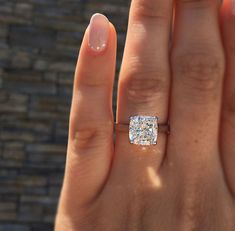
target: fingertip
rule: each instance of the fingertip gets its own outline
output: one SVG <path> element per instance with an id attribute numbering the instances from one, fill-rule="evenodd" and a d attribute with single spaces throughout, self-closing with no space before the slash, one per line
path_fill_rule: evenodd
<path id="1" fill-rule="evenodd" d="M 106 49 L 109 39 L 109 21 L 107 17 L 101 14 L 97 13 L 93 14 L 90 20 L 88 36 L 88 45 L 91 50 L 96 53 L 99 53 Z"/>
<path id="2" fill-rule="evenodd" d="M 79 57 L 78 58 L 75 72 L 75 76 L 81 76 L 79 73 L 90 73 L 94 72 L 95 76 L 97 76 L 100 74 L 96 72 L 100 69 L 100 73 L 108 73 L 112 72 L 113 74 L 116 64 L 117 41 L 117 36 L 116 31 L 114 25 L 110 22 L 106 25 L 104 25 L 108 27 L 108 33 L 107 40 L 102 48 L 102 49 L 95 50 L 91 45 L 91 43 L 97 45 L 96 41 L 92 41 L 95 39 L 90 37 L 92 32 L 97 31 L 97 29 L 91 29 L 91 24 L 107 24 L 103 22 L 94 22 L 94 20 L 106 20 L 106 16 L 99 16 L 102 14 L 94 14 L 91 18 L 91 22 L 86 29 L 79 53 Z M 102 25 L 97 25 L 102 31 Z M 81 77 L 77 78 L 76 77 L 76 81 L 81 80 Z M 94 19 L 98 17 L 102 17 L 102 19 Z M 97 79 L 97 77 L 93 77 L 92 79 Z M 103 33 L 105 32 L 101 32 L 101 34 Z M 84 76 L 82 79 L 84 80 Z M 104 42 L 104 40 L 101 41 Z"/>
<path id="3" fill-rule="evenodd" d="M 82 57 L 86 56 L 91 58 L 92 57 L 96 57 L 96 56 L 100 57 L 104 56 L 104 58 L 107 57 L 113 56 L 114 53 L 115 55 L 117 44 L 117 35 L 115 27 L 107 18 L 107 17 L 101 14 L 95 13 L 91 18 L 90 23 L 86 29 L 80 51 L 80 55 L 78 56 Z M 106 19 L 108 23 L 106 25 Z"/>

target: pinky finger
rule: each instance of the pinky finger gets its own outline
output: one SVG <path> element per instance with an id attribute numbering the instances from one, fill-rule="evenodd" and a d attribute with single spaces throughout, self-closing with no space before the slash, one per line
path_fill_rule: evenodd
<path id="1" fill-rule="evenodd" d="M 99 14 L 95 14 L 91 19 L 90 25 L 86 31 L 81 48 L 77 65 L 75 75 L 72 104 L 71 108 L 70 117 L 69 136 L 66 167 L 63 187 L 60 200 L 58 212 L 58 217 L 62 214 L 72 217 L 78 215 L 79 209 L 84 208 L 94 201 L 102 188 L 109 172 L 113 150 L 113 124 L 112 101 L 112 92 L 114 79 L 116 56 L 116 33 L 113 26 L 104 15 Z"/>

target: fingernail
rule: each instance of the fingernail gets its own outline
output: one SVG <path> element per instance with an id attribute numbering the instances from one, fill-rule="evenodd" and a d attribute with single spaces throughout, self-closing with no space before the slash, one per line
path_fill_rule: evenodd
<path id="1" fill-rule="evenodd" d="M 96 52 L 100 52 L 104 50 L 106 48 L 108 40 L 109 34 L 109 21 L 104 15 L 97 13 L 91 17 L 89 29 L 89 35 L 88 44 L 91 49 Z"/>
<path id="2" fill-rule="evenodd" d="M 235 0 L 231 0 L 232 6 L 232 12 L 234 16 L 235 14 Z"/>

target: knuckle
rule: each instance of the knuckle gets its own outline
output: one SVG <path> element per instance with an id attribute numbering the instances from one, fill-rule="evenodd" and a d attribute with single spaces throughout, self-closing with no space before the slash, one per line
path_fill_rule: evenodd
<path id="1" fill-rule="evenodd" d="M 110 143 L 109 141 L 112 136 L 113 132 L 113 121 L 98 122 L 94 123 L 94 122 L 90 123 L 87 121 L 81 125 L 77 125 L 73 132 L 72 136 L 71 134 L 72 140 L 72 152 L 75 153 L 79 152 L 82 150 L 86 150 L 91 149 L 93 150 L 104 146 L 105 145 Z"/>
<path id="2" fill-rule="evenodd" d="M 213 94 L 218 92 L 218 89 L 221 83 L 224 72 L 224 61 L 222 56 L 207 52 L 202 52 L 200 53 L 191 53 L 187 54 L 173 55 L 173 71 L 176 78 L 180 79 L 181 84 L 185 85 L 185 89 L 190 90 L 191 94 L 196 93 L 197 96 L 200 92 L 202 97 L 206 96 L 209 92 L 209 94 Z"/>
<path id="3" fill-rule="evenodd" d="M 168 73 L 164 71 L 147 71 L 143 72 L 137 71 L 139 72 L 133 71 L 135 72 L 130 73 L 128 77 L 126 79 L 125 88 L 126 86 L 127 99 L 133 104 L 137 105 L 142 104 L 146 104 L 149 106 L 154 106 L 154 105 L 156 98 L 163 96 L 168 90 Z"/>

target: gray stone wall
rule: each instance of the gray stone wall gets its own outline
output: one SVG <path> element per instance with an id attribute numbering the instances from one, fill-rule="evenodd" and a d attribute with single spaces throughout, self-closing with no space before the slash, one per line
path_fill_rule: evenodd
<path id="1" fill-rule="evenodd" d="M 97 11 L 106 14 L 117 27 L 119 44 L 117 74 L 119 69 L 125 37 L 129 1 L 123 0 L 101 0 L 97 1 L 73 0 L 0 0 L 0 231 L 20 231 L 53 230 L 54 217 L 63 176 L 66 152 L 68 125 L 68 120 L 72 90 L 73 74 L 78 53 L 83 34 L 91 15 Z"/>

